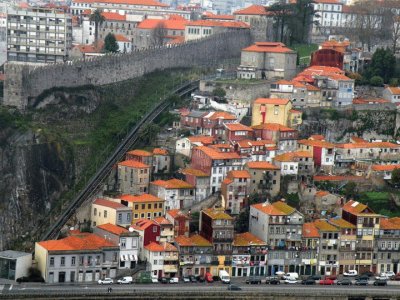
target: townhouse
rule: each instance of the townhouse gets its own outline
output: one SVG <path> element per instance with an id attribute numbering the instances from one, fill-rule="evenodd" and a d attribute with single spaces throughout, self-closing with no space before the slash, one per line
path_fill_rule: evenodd
<path id="1" fill-rule="evenodd" d="M 125 194 L 129 194 L 138 195 L 148 192 L 150 178 L 151 166 L 138 161 L 132 160 L 127 160 L 122 162 L 118 163 L 118 189 L 121 193 Z"/>
<path id="2" fill-rule="evenodd" d="M 225 133 L 225 124 L 232 123 L 236 122 L 237 120 L 236 116 L 226 112 L 220 111 L 216 111 L 214 112 L 210 112 L 202 117 L 202 129 L 201 134 L 215 137 L 217 139 L 223 140 Z"/>
<path id="3" fill-rule="evenodd" d="M 190 158 L 192 153 L 192 149 L 197 146 L 208 146 L 214 143 L 215 138 L 211 136 L 204 136 L 198 135 L 200 136 L 196 136 L 184 137 L 182 138 L 177 140 L 175 146 L 176 154 L 180 154 Z"/>
<path id="4" fill-rule="evenodd" d="M 297 108 L 312 107 L 321 107 L 321 90 L 317 87 L 307 83 L 303 83 L 296 81 L 280 80 L 271 84 L 270 91 L 270 96 L 273 98 L 280 98 L 289 99 L 292 103 L 293 107 Z"/>
<path id="5" fill-rule="evenodd" d="M 146 270 L 151 272 L 153 276 L 159 278 L 164 277 L 171 278 L 178 274 L 178 261 L 179 257 L 177 248 L 171 244 L 166 242 L 156 243 L 157 242 L 152 242 L 144 247 L 144 255 L 146 262 Z"/>
<path id="6" fill-rule="evenodd" d="M 246 202 L 249 195 L 250 179 L 250 173 L 246 170 L 235 170 L 228 173 L 226 178 L 222 181 L 221 188 L 221 194 L 223 198 L 223 203 L 225 206 L 225 210 L 235 215 L 239 214 L 242 209 L 246 206 Z"/>
<path id="7" fill-rule="evenodd" d="M 189 229 L 190 216 L 187 214 L 178 209 L 167 210 L 165 217 L 168 220 L 173 224 L 174 236 L 189 236 Z"/>
<path id="8" fill-rule="evenodd" d="M 356 270 L 360 273 L 367 271 L 378 272 L 376 257 L 374 254 L 374 250 L 376 238 L 379 237 L 380 229 L 380 223 L 382 216 L 374 212 L 366 205 L 350 199 L 342 208 L 342 218 L 348 222 L 356 226 L 356 233 L 355 262 Z"/>
<path id="9" fill-rule="evenodd" d="M 260 5 L 254 4 L 242 9 L 238 10 L 234 12 L 233 13 L 235 20 L 244 22 L 252 26 L 259 23 L 266 23 L 268 19 L 269 14 L 266 7 L 262 5 Z"/>
<path id="10" fill-rule="evenodd" d="M 400 220 L 399 216 L 394 218 L 382 218 L 380 222 L 380 229 L 379 236 L 375 240 L 375 251 L 377 251 L 377 272 L 382 272 L 391 271 L 397 274 L 400 270 Z"/>
<path id="11" fill-rule="evenodd" d="M 194 203 L 195 197 L 195 190 L 194 186 L 184 181 L 177 179 L 171 179 L 166 181 L 164 180 L 160 180 L 154 181 L 150 183 L 150 192 L 151 194 L 164 200 L 165 202 L 165 210 L 176 209 L 180 209 L 187 208 L 191 207 Z"/>
<path id="12" fill-rule="evenodd" d="M 145 246 L 153 242 L 158 242 L 160 239 L 160 225 L 153 220 L 144 219 L 140 219 L 134 222 L 133 222 L 130 228 L 131 228 L 132 232 L 137 232 L 139 235 L 139 260 L 143 261 L 145 258 L 145 254 L 143 250 Z"/>
<path id="13" fill-rule="evenodd" d="M 381 178 L 385 180 L 391 180 L 392 178 L 392 174 L 395 169 L 400 169 L 400 164 L 392 164 L 386 165 L 381 164 L 383 165 L 372 165 L 371 168 L 371 173 L 374 177 L 379 178 Z"/>
<path id="14" fill-rule="evenodd" d="M 154 220 L 160 227 L 160 235 L 159 242 L 165 242 L 172 243 L 174 239 L 174 227 L 172 223 L 166 218 L 162 216 L 154 219 Z"/>
<path id="15" fill-rule="evenodd" d="M 171 170 L 171 157 L 167 149 L 159 148 L 154 148 L 152 152 L 153 153 L 153 157 L 152 174 L 162 174 L 169 173 Z"/>
<path id="16" fill-rule="evenodd" d="M 135 150 L 128 151 L 126 154 L 126 160 L 131 160 L 140 162 L 149 166 L 152 166 L 153 164 L 153 154 L 150 152 L 145 150 L 137 149 L 133 149 Z"/>
<path id="17" fill-rule="evenodd" d="M 252 161 L 247 163 L 244 167 L 245 171 L 246 169 L 250 175 L 250 183 L 248 191 L 248 194 L 256 193 L 272 197 L 274 197 L 278 195 L 280 191 L 280 177 L 281 173 L 279 167 L 265 161 Z"/>
<path id="18" fill-rule="evenodd" d="M 267 245 L 266 243 L 249 232 L 244 232 L 246 233 L 235 234 L 234 240 L 232 246 L 233 250 L 232 255 L 232 276 L 238 277 L 255 276 L 264 276 L 266 273 Z"/>
<path id="19" fill-rule="evenodd" d="M 238 123 L 227 123 L 229 124 L 224 124 L 225 130 L 225 135 L 224 140 L 228 142 L 234 143 L 240 141 L 248 139 L 252 139 L 253 134 L 253 130 L 252 128 L 242 124 Z"/>
<path id="20" fill-rule="evenodd" d="M 204 172 L 203 171 L 191 168 L 186 168 L 181 171 L 181 172 L 185 177 L 185 181 L 194 186 L 195 188 L 195 202 L 199 202 L 206 198 L 211 194 L 211 190 L 209 185 L 210 183 L 210 176 Z"/>
<path id="21" fill-rule="evenodd" d="M 243 162 L 248 161 L 266 161 L 271 162 L 273 157 L 276 155 L 277 148 L 275 142 L 271 140 L 263 140 L 259 139 L 255 141 L 251 140 L 244 140 L 236 142 L 234 145 L 235 152 L 236 152 L 243 158 Z"/>
<path id="22" fill-rule="evenodd" d="M 179 254 L 179 273 L 180 277 L 193 275 L 196 276 L 203 276 L 210 271 L 211 263 L 213 256 L 213 245 L 207 239 L 197 234 L 192 236 L 180 235 L 175 237 L 175 244 L 178 250 Z"/>
<path id="23" fill-rule="evenodd" d="M 131 224 L 133 215 L 131 208 L 123 204 L 110 200 L 98 198 L 92 203 L 91 208 L 91 212 L 90 216 L 91 222 L 91 226 L 94 227 L 104 224 L 110 223 L 116 225 L 123 226 L 127 226 Z"/>
<path id="24" fill-rule="evenodd" d="M 319 232 L 313 221 L 309 223 L 304 223 L 302 230 L 302 244 L 301 259 L 300 274 L 308 275 L 312 275 L 317 274 L 318 260 L 319 246 L 320 240 L 320 236 Z"/>
<path id="25" fill-rule="evenodd" d="M 164 215 L 165 211 L 165 200 L 150 194 L 143 194 L 139 196 L 135 196 L 127 194 L 118 196 L 118 198 L 124 206 L 125 205 L 131 209 L 132 215 L 132 221 L 134 222 L 140 219 L 144 219 L 145 218 L 149 219 L 153 219 Z"/>
<path id="26" fill-rule="evenodd" d="M 393 103 L 400 103 L 400 87 L 393 87 L 387 86 L 383 91 L 383 95 L 382 95 L 384 99 L 388 100 Z"/>
<path id="27" fill-rule="evenodd" d="M 119 246 L 119 262 L 118 269 L 134 269 L 138 263 L 139 251 L 140 253 L 139 244 L 139 234 L 136 232 L 132 232 L 125 228 L 108 223 L 93 228 L 93 233 L 110 241 Z"/>
<path id="28" fill-rule="evenodd" d="M 304 220 L 304 216 L 294 208 L 282 201 L 278 201 L 273 203 L 268 202 L 256 204 L 250 206 L 249 226 L 249 232 L 256 236 L 268 244 L 267 275 L 274 275 L 276 271 L 293 272 L 299 272 L 301 263 L 301 258 L 300 254 L 302 243 L 302 231 Z"/>
<path id="29" fill-rule="evenodd" d="M 315 43 L 319 43 L 325 41 L 326 37 L 330 35 L 335 33 L 334 29 L 342 26 L 342 12 L 344 7 L 343 3 L 338 0 L 317 0 L 312 4 L 316 13 L 313 17 L 313 23 L 311 31 L 311 42 Z"/>
<path id="30" fill-rule="evenodd" d="M 83 282 L 93 283 L 102 278 L 109 277 L 114 278 L 117 273 L 117 269 L 119 265 L 119 246 L 111 241 L 95 234 L 78 232 L 71 232 L 70 236 L 57 240 L 48 240 L 35 243 L 35 259 L 37 263 L 37 267 L 46 283 Z"/>
<path id="31" fill-rule="evenodd" d="M 254 136 L 258 139 L 272 140 L 276 143 L 277 147 L 277 153 L 285 153 L 289 151 L 296 151 L 298 147 L 298 137 L 299 133 L 298 130 L 287 127 L 277 123 L 266 123 L 264 124 L 256 125 L 252 126 L 254 132 Z"/>
<path id="32" fill-rule="evenodd" d="M 232 260 L 232 244 L 234 237 L 234 231 L 233 218 L 221 208 L 217 208 L 213 209 L 206 209 L 201 211 L 199 225 L 200 235 L 213 244 L 213 256 L 211 261 L 210 272 L 213 276 L 218 276 L 220 270 L 224 270 L 231 274 Z"/>
<path id="33" fill-rule="evenodd" d="M 241 61 L 240 65 L 237 69 L 237 74 L 238 78 L 249 79 L 276 79 L 280 78 L 285 79 L 289 79 L 295 76 L 296 72 L 296 67 L 297 53 L 283 44 L 278 42 L 257 42 L 253 45 L 242 49 L 241 56 Z"/>
<path id="34" fill-rule="evenodd" d="M 325 141 L 325 137 L 321 136 L 311 136 L 310 138 L 301 140 L 298 141 L 298 146 L 300 151 L 307 151 L 311 153 L 313 157 L 314 164 L 317 169 L 320 169 L 327 173 L 332 172 L 334 166 L 335 160 L 335 144 Z"/>
<path id="35" fill-rule="evenodd" d="M 292 109 L 292 104 L 289 99 L 273 98 L 259 98 L 254 101 L 252 109 L 252 126 L 269 123 L 274 123 L 290 127 L 298 126 L 302 123 L 301 116 L 301 112 L 299 118 L 299 112 Z"/>
<path id="36" fill-rule="evenodd" d="M 242 166 L 242 159 L 237 153 L 233 152 L 221 152 L 209 147 L 204 146 L 200 146 L 193 149 L 192 153 L 191 164 L 192 168 L 198 169 L 209 175 L 210 175 L 210 183 L 211 193 L 219 191 L 223 180 L 226 176 L 229 171 L 234 170 L 240 170 Z"/>
<path id="37" fill-rule="evenodd" d="M 273 160 L 274 164 L 276 164 L 280 168 L 282 176 L 286 175 L 290 175 L 295 177 L 300 176 L 303 181 L 308 178 L 314 174 L 314 168 L 313 155 L 306 151 L 297 151 L 295 152 L 289 152 L 275 156 Z"/>

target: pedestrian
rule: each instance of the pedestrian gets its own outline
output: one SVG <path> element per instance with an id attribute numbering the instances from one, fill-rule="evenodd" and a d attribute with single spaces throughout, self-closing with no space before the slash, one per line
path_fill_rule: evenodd
<path id="1" fill-rule="evenodd" d="M 112 288 L 110 286 L 109 290 L 110 288 L 110 294 L 112 292 Z"/>

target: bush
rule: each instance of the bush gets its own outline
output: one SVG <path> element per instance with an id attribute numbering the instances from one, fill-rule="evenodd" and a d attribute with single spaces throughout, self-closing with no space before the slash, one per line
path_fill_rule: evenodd
<path id="1" fill-rule="evenodd" d="M 379 76 L 373 76 L 370 80 L 370 84 L 373 86 L 383 86 L 384 82 L 383 78 Z"/>
<path id="2" fill-rule="evenodd" d="M 399 79 L 397 78 L 391 78 L 389 82 L 389 85 L 392 87 L 397 87 L 399 84 Z"/>
<path id="3" fill-rule="evenodd" d="M 217 87 L 213 90 L 212 94 L 217 97 L 222 98 L 226 96 L 226 91 L 221 87 Z"/>

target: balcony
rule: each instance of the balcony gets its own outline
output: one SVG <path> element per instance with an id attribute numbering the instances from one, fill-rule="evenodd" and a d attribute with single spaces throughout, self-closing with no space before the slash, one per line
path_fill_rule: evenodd
<path id="1" fill-rule="evenodd" d="M 224 263 L 225 266 L 231 266 L 232 264 L 232 260 L 225 260 Z"/>
<path id="2" fill-rule="evenodd" d="M 342 246 L 340 248 L 339 246 L 339 251 L 354 251 L 355 249 L 349 246 L 350 247 Z"/>
<path id="3" fill-rule="evenodd" d="M 178 255 L 171 255 L 167 256 L 164 256 L 164 261 L 174 261 L 178 260 Z"/>
<path id="4" fill-rule="evenodd" d="M 163 269 L 165 273 L 174 273 L 178 272 L 178 267 L 175 265 L 164 265 Z"/>
<path id="5" fill-rule="evenodd" d="M 180 264 L 180 265 L 184 266 L 185 265 L 192 265 L 196 263 L 193 261 L 187 260 L 183 260 L 185 261 L 181 261 Z"/>
<path id="6" fill-rule="evenodd" d="M 300 234 L 295 234 L 291 233 L 293 234 L 288 234 L 286 235 L 286 239 L 290 241 L 301 241 L 302 239 L 302 235 Z"/>
<path id="7" fill-rule="evenodd" d="M 356 251 L 373 251 L 374 247 L 372 245 L 368 246 L 370 245 L 356 245 Z"/>

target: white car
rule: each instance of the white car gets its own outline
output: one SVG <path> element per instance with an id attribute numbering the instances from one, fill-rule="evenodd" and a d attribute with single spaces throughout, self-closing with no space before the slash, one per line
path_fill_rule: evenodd
<path id="1" fill-rule="evenodd" d="M 175 277 L 171 277 L 173 278 L 170 278 L 169 283 L 175 284 L 173 283 L 179 283 L 179 278 Z"/>
<path id="2" fill-rule="evenodd" d="M 98 280 L 98 284 L 102 285 L 105 284 L 113 284 L 113 279 L 109 278 L 106 278 Z"/>
<path id="3" fill-rule="evenodd" d="M 349 277 L 354 277 L 358 275 L 358 274 L 357 270 L 348 270 L 348 272 L 344 272 L 343 275 Z"/>
<path id="4" fill-rule="evenodd" d="M 133 282 L 133 278 L 131 276 L 127 276 L 125 277 L 124 277 L 118 280 L 117 283 L 120 284 L 132 284 Z"/>
<path id="5" fill-rule="evenodd" d="M 384 276 L 391 278 L 395 276 L 396 274 L 392 271 L 387 271 L 385 272 L 384 272 L 379 275 Z"/>
<path id="6" fill-rule="evenodd" d="M 284 283 L 287 284 L 296 284 L 298 281 L 296 279 L 292 278 L 288 278 L 284 280 Z"/>
<path id="7" fill-rule="evenodd" d="M 281 276 L 285 274 L 285 272 L 283 271 L 278 271 L 274 273 L 276 274 L 274 275 Z"/>
<path id="8" fill-rule="evenodd" d="M 381 274 L 380 275 L 375 277 L 375 279 L 380 280 L 387 280 L 385 281 L 390 280 L 390 277 L 383 273 Z"/>

